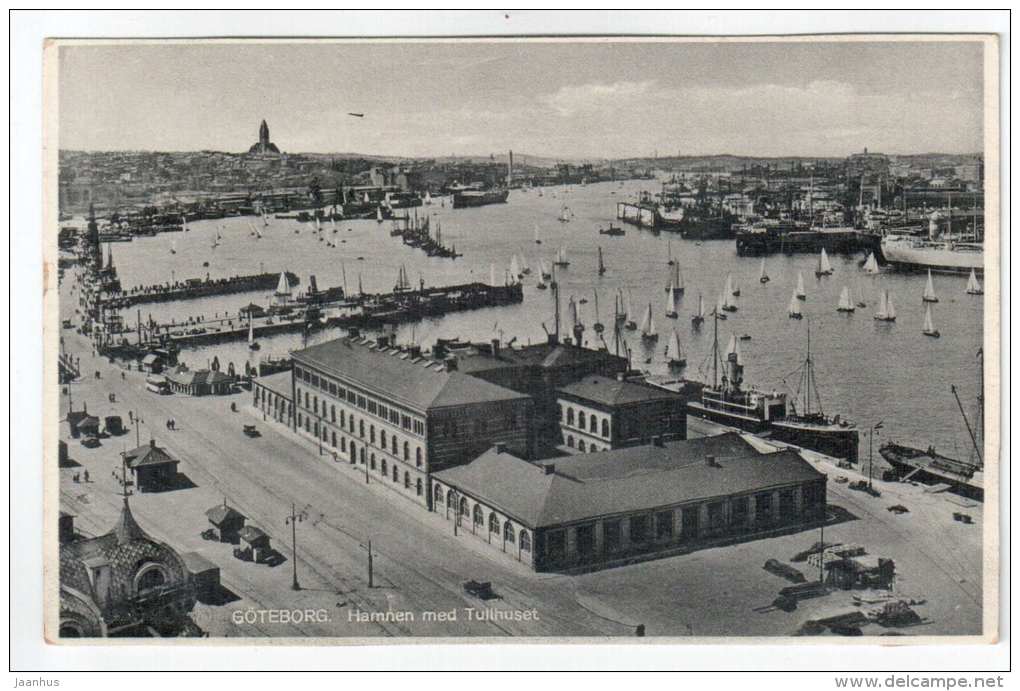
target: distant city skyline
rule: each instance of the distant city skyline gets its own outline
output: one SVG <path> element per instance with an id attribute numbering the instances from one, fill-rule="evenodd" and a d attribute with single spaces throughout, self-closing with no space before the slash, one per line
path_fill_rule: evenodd
<path id="1" fill-rule="evenodd" d="M 768 157 L 839 157 L 864 149 L 892 154 L 981 152 L 983 148 L 983 56 L 980 42 L 684 43 L 626 42 L 276 43 L 162 43 L 65 46 L 60 52 L 59 145 L 61 149 L 244 152 L 257 140 L 259 123 L 265 118 L 281 151 L 293 153 L 353 153 L 397 157 L 485 156 L 507 150 L 547 158 L 589 159 L 722 154 Z"/>

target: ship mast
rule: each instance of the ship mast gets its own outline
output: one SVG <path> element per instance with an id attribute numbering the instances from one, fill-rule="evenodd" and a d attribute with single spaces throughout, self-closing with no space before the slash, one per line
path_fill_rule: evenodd
<path id="1" fill-rule="evenodd" d="M 719 359 L 718 348 L 718 314 L 717 310 L 713 310 L 714 327 L 713 348 L 713 388 L 718 388 L 718 363 Z"/>
<path id="2" fill-rule="evenodd" d="M 979 465 L 983 466 L 983 458 L 974 433 L 965 412 L 956 389 L 955 385 L 951 385 L 951 390 L 957 403 L 969 435 L 972 441 L 973 446 L 978 459 Z"/>

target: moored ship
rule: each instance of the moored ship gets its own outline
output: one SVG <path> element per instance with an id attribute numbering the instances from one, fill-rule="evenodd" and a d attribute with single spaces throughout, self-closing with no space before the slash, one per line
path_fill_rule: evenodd
<path id="1" fill-rule="evenodd" d="M 495 188 L 486 190 L 474 190 L 470 189 L 453 192 L 453 208 L 467 208 L 507 202 L 509 193 L 508 189 Z"/>
<path id="2" fill-rule="evenodd" d="M 930 270 L 934 272 L 968 274 L 973 271 L 980 275 L 984 273 L 983 243 L 946 240 L 931 240 L 899 235 L 888 235 L 881 240 L 881 250 L 886 263 L 896 268 L 917 271 Z"/>

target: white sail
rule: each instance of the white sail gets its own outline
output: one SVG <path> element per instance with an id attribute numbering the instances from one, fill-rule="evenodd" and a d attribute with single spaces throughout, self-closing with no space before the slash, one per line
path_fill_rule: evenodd
<path id="1" fill-rule="evenodd" d="M 631 311 L 630 299 L 629 298 L 629 294 L 622 294 L 622 315 L 626 316 L 630 315 Z"/>
<path id="2" fill-rule="evenodd" d="M 788 307 L 788 313 L 792 316 L 801 314 L 801 305 L 795 292 L 791 297 Z"/>
<path id="3" fill-rule="evenodd" d="M 290 285 L 285 272 L 281 272 L 276 291 L 276 295 L 281 296 L 290 296 L 291 292 Z"/>
<path id="4" fill-rule="evenodd" d="M 496 271 L 494 263 L 490 263 L 490 286 L 496 287 L 498 285 L 496 281 Z"/>
<path id="5" fill-rule="evenodd" d="M 520 267 L 517 259 L 517 255 L 515 253 L 512 257 L 510 264 L 510 270 L 511 276 L 515 279 L 521 274 Z"/>
<path id="6" fill-rule="evenodd" d="M 925 313 L 923 330 L 926 332 L 932 332 L 935 330 L 933 324 L 931 305 L 927 304 L 925 309 Z"/>
<path id="7" fill-rule="evenodd" d="M 432 201 L 432 199 L 429 191 L 427 190 L 425 195 L 424 202 L 427 205 L 431 205 Z"/>
<path id="8" fill-rule="evenodd" d="M 726 348 L 723 354 L 723 360 L 728 359 L 729 355 L 737 352 L 737 340 L 735 334 L 731 334 L 731 336 Z"/>
<path id="9" fill-rule="evenodd" d="M 176 254 L 176 246 L 175 241 L 173 238 L 171 241 L 171 247 L 170 249 L 171 253 Z"/>
<path id="10" fill-rule="evenodd" d="M 839 310 L 848 311 L 853 309 L 853 307 L 850 296 L 849 288 L 845 285 L 841 292 L 838 305 Z"/>
<path id="11" fill-rule="evenodd" d="M 875 256 L 873 252 L 869 252 L 869 254 L 866 260 L 863 268 L 866 273 L 875 274 L 879 273 L 879 268 Z"/>
<path id="12" fill-rule="evenodd" d="M 540 243 L 539 233 L 539 229 L 537 225 L 537 223 L 534 227 L 534 239 L 536 243 Z"/>
<path id="13" fill-rule="evenodd" d="M 676 265 L 676 274 L 675 289 L 681 292 L 685 291 L 685 287 L 684 278 L 679 266 L 679 262 Z"/>
<path id="14" fill-rule="evenodd" d="M 802 273 L 798 271 L 797 284 L 795 295 L 798 298 L 804 298 L 806 295 Z"/>
<path id="15" fill-rule="evenodd" d="M 651 304 L 649 303 L 640 327 L 641 332 L 645 336 L 654 336 L 656 333 Z"/>
<path id="16" fill-rule="evenodd" d="M 760 270 L 760 278 L 762 279 L 767 278 L 765 263 L 765 258 L 763 257 L 761 261 Z"/>
<path id="17" fill-rule="evenodd" d="M 928 270 L 926 286 L 923 295 L 923 299 L 927 302 L 933 302 L 938 300 L 934 289 L 932 275 L 930 270 Z"/>
<path id="18" fill-rule="evenodd" d="M 876 316 L 880 318 L 886 318 L 888 315 L 888 295 L 887 291 L 882 291 L 880 295 L 879 303 L 877 313 L 876 311 Z"/>
<path id="19" fill-rule="evenodd" d="M 731 275 L 727 275 L 724 291 L 724 294 L 728 296 L 733 294 L 733 284 Z"/>
<path id="20" fill-rule="evenodd" d="M 704 310 L 704 303 L 703 296 L 699 294 L 698 307 L 697 316 L 701 317 L 703 318 L 705 313 Z"/>
<path id="21" fill-rule="evenodd" d="M 383 218 L 381 205 L 377 207 L 377 220 L 378 222 L 382 222 Z"/>
<path id="22" fill-rule="evenodd" d="M 967 294 L 978 295 L 983 294 L 983 290 L 976 276 L 976 271 L 972 267 L 968 280 L 966 290 Z"/>
<path id="23" fill-rule="evenodd" d="M 819 261 L 819 271 L 822 273 L 832 273 L 832 268 L 829 261 L 825 248 L 823 247 L 820 254 Z"/>
<path id="24" fill-rule="evenodd" d="M 522 253 L 520 256 L 520 268 L 522 273 L 526 274 L 530 274 L 530 268 L 526 256 Z"/>
<path id="25" fill-rule="evenodd" d="M 549 274 L 548 268 L 545 263 L 544 258 L 540 258 L 540 271 L 542 278 L 546 278 Z"/>
<path id="26" fill-rule="evenodd" d="M 667 345 L 666 354 L 667 361 L 674 362 L 678 362 L 686 359 L 683 351 L 677 331 L 674 329 Z"/>
<path id="27" fill-rule="evenodd" d="M 896 317 L 896 313 L 892 298 L 886 290 L 886 306 L 887 316 L 890 320 L 894 320 Z"/>

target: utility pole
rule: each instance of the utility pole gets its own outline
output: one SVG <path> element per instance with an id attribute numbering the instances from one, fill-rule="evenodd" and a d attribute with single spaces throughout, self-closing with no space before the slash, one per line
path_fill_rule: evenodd
<path id="1" fill-rule="evenodd" d="M 368 577 L 368 588 L 374 588 L 373 556 L 371 539 L 367 539 L 367 544 L 360 544 L 360 547 L 367 550 L 368 557 L 367 561 Z"/>
<path id="2" fill-rule="evenodd" d="M 296 512 L 296 508 L 293 502 L 291 515 L 284 521 L 292 526 L 292 551 L 293 579 L 291 589 L 297 591 L 301 589 L 298 581 L 297 572 L 297 555 L 296 532 L 296 524 L 303 521 L 307 517 L 306 512 Z"/>
<path id="3" fill-rule="evenodd" d="M 135 410 L 135 419 L 134 421 L 136 433 L 136 447 L 140 447 L 140 426 L 143 422 L 143 421 Z"/>

